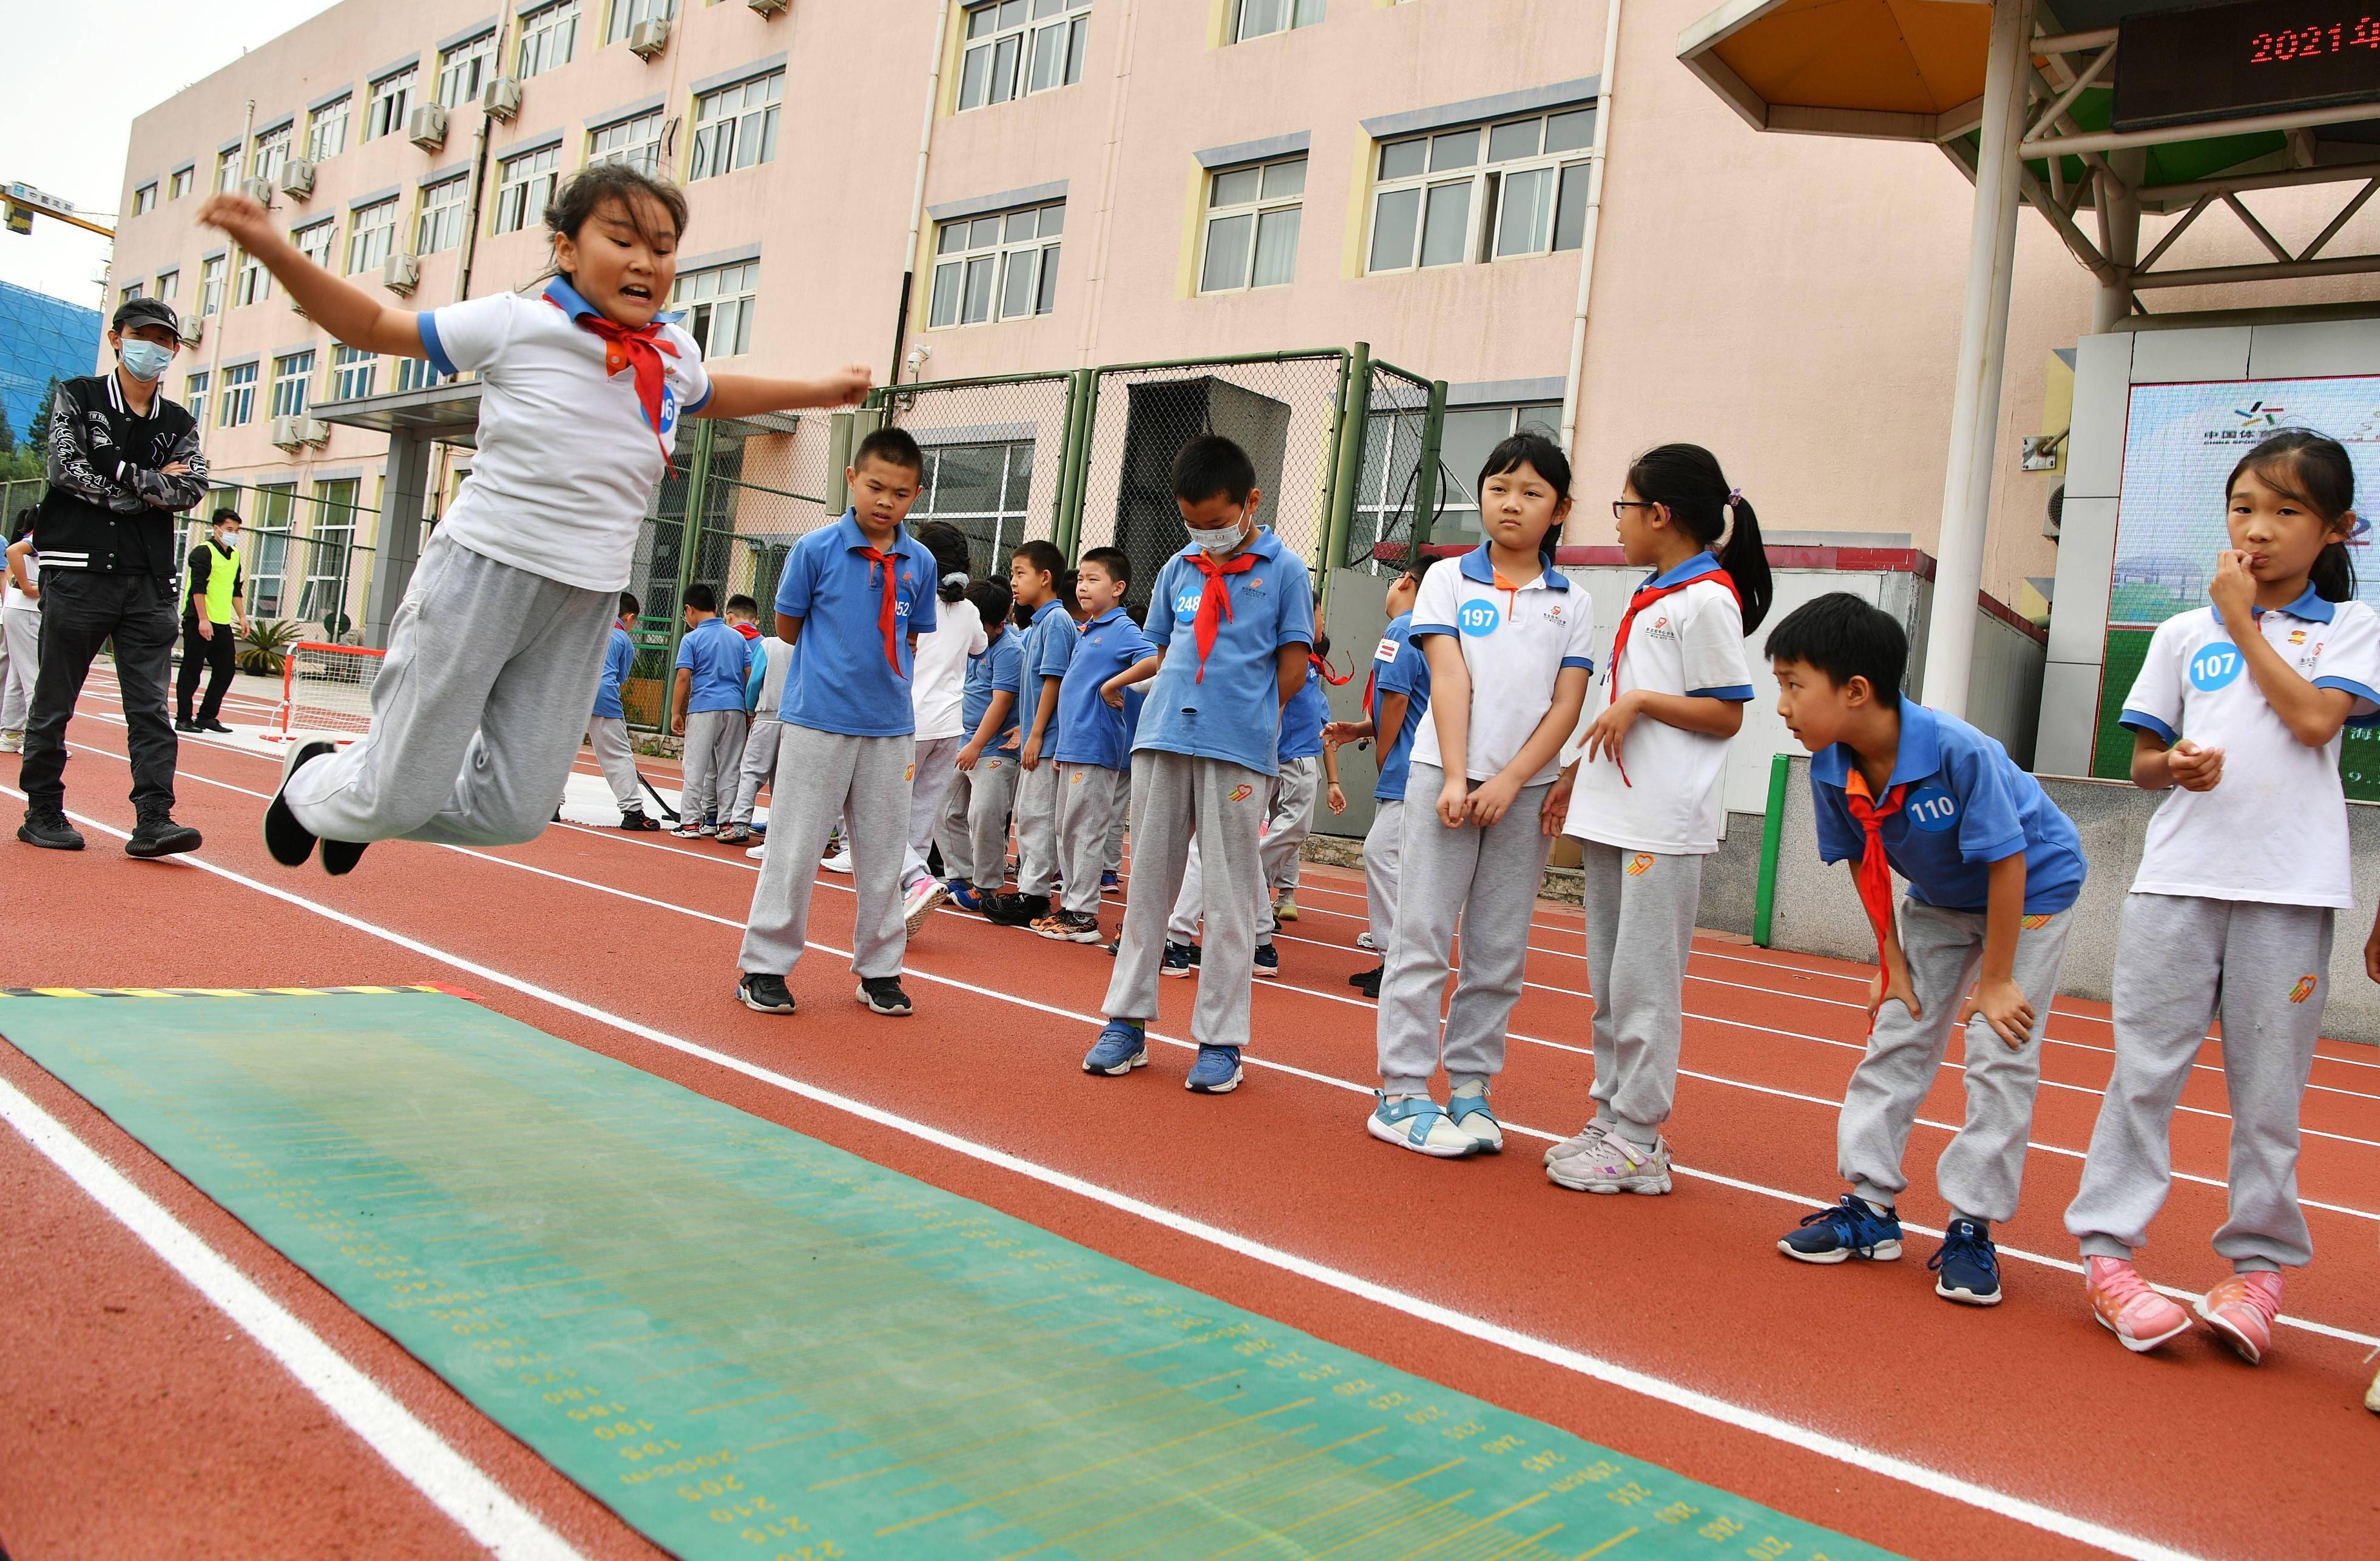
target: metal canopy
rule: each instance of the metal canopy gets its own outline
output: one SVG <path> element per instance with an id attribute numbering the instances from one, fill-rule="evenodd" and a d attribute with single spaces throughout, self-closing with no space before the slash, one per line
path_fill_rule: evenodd
<path id="1" fill-rule="evenodd" d="M 365 644 L 382 648 L 418 562 L 426 512 L 430 447 L 434 442 L 475 447 L 481 384 L 475 380 L 318 404 L 311 410 L 322 421 L 385 433 L 389 443 L 372 575 L 366 601 Z"/>
<path id="2" fill-rule="evenodd" d="M 356 398 L 315 403 L 311 413 L 322 421 L 394 434 L 402 430 L 418 439 L 475 447 L 481 384 L 475 380 Z"/>

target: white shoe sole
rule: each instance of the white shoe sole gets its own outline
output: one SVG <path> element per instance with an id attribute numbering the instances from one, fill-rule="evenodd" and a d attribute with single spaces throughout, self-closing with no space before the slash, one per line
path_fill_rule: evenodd
<path id="1" fill-rule="evenodd" d="M 2203 1297 L 2192 1303 L 2192 1309 L 2203 1321 L 2215 1330 L 2218 1336 L 2248 1363 L 2253 1365 L 2261 1363 L 2261 1350 L 2235 1326 L 2206 1307 Z"/>
<path id="2" fill-rule="evenodd" d="M 1881 1242 L 1864 1251 L 1849 1248 L 1816 1253 L 1801 1251 L 1790 1246 L 1787 1241 L 1780 1239 L 1777 1247 L 1781 1253 L 1799 1262 L 1822 1265 L 1839 1264 L 1858 1256 L 1867 1261 L 1886 1262 L 1898 1260 L 1902 1254 L 1902 1245 L 1898 1239 Z"/>
<path id="3" fill-rule="evenodd" d="M 913 1017 L 913 1007 L 893 1007 L 879 1006 L 870 996 L 863 985 L 855 989 L 856 1000 L 874 1013 L 883 1017 Z"/>
<path id="4" fill-rule="evenodd" d="M 1192 1092 L 1209 1094 L 1219 1094 L 1232 1092 L 1239 1087 L 1244 1078 L 1244 1068 L 1235 1067 L 1229 1079 L 1219 1084 L 1202 1084 L 1185 1079 L 1185 1088 Z"/>
<path id="5" fill-rule="evenodd" d="M 1277 980 L 1279 976 L 1279 970 L 1277 965 L 1273 967 L 1252 966 L 1252 978 L 1259 980 Z"/>
<path id="6" fill-rule="evenodd" d="M 789 1002 L 787 1006 L 780 1007 L 767 1006 L 754 1001 L 744 984 L 739 982 L 736 991 L 737 1001 L 752 1011 L 773 1016 L 790 1015 L 797 1011 L 797 1003 Z"/>
<path id="7" fill-rule="evenodd" d="M 1971 1291 L 1949 1287 L 1938 1281 L 1935 1287 L 1935 1293 L 1941 1298 L 1958 1304 L 1977 1307 L 1992 1307 L 2000 1304 L 2004 1293 L 1996 1291 L 1987 1296 L 1978 1295 Z"/>
<path id="8" fill-rule="evenodd" d="M 1145 1048 L 1121 1066 L 1108 1067 L 1095 1067 L 1087 1060 L 1083 1065 L 1083 1071 L 1093 1076 L 1109 1077 L 1123 1077 L 1135 1069 L 1147 1067 L 1148 1055 Z"/>
<path id="9" fill-rule="evenodd" d="M 2168 1332 L 2148 1338 L 2139 1338 L 2123 1333 L 2117 1324 L 2099 1313 L 2095 1307 L 2093 1311 L 2094 1318 L 2115 1337 L 2128 1351 L 2137 1354 L 2145 1353 L 2190 1331 L 2192 1325 L 2186 1314 L 2181 1323 Z"/>
<path id="10" fill-rule="evenodd" d="M 1384 1122 L 1375 1114 L 1366 1117 L 1366 1129 L 1370 1136 L 1402 1149 L 1434 1158 L 1451 1159 L 1470 1157 L 1481 1152 L 1479 1141 L 1474 1138 L 1465 1145 L 1437 1145 L 1427 1141 L 1416 1142 L 1396 1124 Z"/>
<path id="11" fill-rule="evenodd" d="M 1166 977 L 1185 979 L 1196 974 L 1198 969 L 1196 965 L 1186 965 L 1180 968 L 1163 967 L 1160 973 Z"/>
<path id="12" fill-rule="evenodd" d="M 854 871 L 850 860 L 845 858 L 822 859 L 820 865 L 822 870 L 848 875 Z"/>
<path id="13" fill-rule="evenodd" d="M 905 924 L 907 936 L 916 937 L 929 915 L 949 898 L 947 888 L 938 886 L 913 909 L 905 914 Z"/>

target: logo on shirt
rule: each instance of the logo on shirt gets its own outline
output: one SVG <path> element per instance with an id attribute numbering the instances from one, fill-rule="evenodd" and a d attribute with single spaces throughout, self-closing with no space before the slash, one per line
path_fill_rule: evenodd
<path id="1" fill-rule="evenodd" d="M 1474 637 L 1482 637 L 1492 634 L 1500 625 L 1502 615 L 1493 602 L 1484 599 L 1475 599 L 1463 604 L 1457 612 L 1457 627 L 1463 635 Z"/>
<path id="2" fill-rule="evenodd" d="M 2294 1005 L 2301 1005 L 2309 999 L 2318 984 L 2318 977 L 2313 974 L 2308 974 L 2300 978 L 2289 994 L 2288 1001 Z"/>
<path id="3" fill-rule="evenodd" d="M 1393 663 L 1398 657 L 1399 648 L 1395 640 L 1384 637 L 1376 650 L 1375 660 L 1385 663 Z"/>
<path id="4" fill-rule="evenodd" d="M 1624 870 L 1629 876 L 1641 877 L 1646 874 L 1656 863 L 1657 859 L 1652 853 L 1636 853 L 1631 860 Z"/>
<path id="5" fill-rule="evenodd" d="M 2292 630 L 2289 638 L 2289 643 L 2293 646 L 2299 646 L 2303 644 L 2307 638 L 2307 631 L 2301 628 Z"/>
<path id="6" fill-rule="evenodd" d="M 1240 784 L 1227 794 L 1225 800 L 1229 802 L 1241 802 L 1254 795 L 1254 788 L 1251 785 Z"/>
<path id="7" fill-rule="evenodd" d="M 2192 656 L 2188 668 L 2191 681 L 2199 690 L 2210 692 L 2219 690 L 2236 680 L 2242 667 L 2242 657 L 2237 646 L 2225 640 L 2207 644 Z"/>
<path id="8" fill-rule="evenodd" d="M 1942 788 L 1929 785 L 1909 794 L 1903 808 L 1914 826 L 1930 833 L 1940 833 L 1952 828 L 1958 821 L 1960 811 L 1959 800 Z"/>

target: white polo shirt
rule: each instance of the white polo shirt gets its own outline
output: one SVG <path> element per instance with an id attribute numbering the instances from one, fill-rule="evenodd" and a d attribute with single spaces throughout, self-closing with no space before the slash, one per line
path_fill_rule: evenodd
<path id="1" fill-rule="evenodd" d="M 1461 648 L 1472 685 L 1467 746 L 1467 779 L 1490 780 L 1515 758 L 1550 708 L 1556 679 L 1564 668 L 1592 669 L 1593 604 L 1550 564 L 1535 579 L 1514 591 L 1497 587 L 1486 543 L 1459 558 L 1455 567 L 1433 567 L 1421 586 L 1413 613 L 1409 638 L 1417 642 L 1431 635 L 1451 636 Z M 1425 719 L 1414 744 L 1412 762 L 1444 769 L 1435 719 Z M 1548 783 L 1559 773 L 1558 759 L 1552 758 L 1526 785 Z"/>
<path id="2" fill-rule="evenodd" d="M 631 372 L 607 374 L 605 340 L 575 323 L 596 311 L 559 276 L 537 295 L 497 294 L 418 315 L 425 355 L 443 374 L 477 371 L 482 386 L 473 470 L 438 529 L 452 541 L 499 562 L 578 588 L 616 592 L 628 585 L 640 525 L 666 468 L 663 446 L 674 448 L 680 414 L 701 409 L 711 388 L 697 343 L 674 323 L 665 323 L 660 336 L 676 352 L 661 354 L 665 382 L 658 430 L 647 421 Z"/>
<path id="3" fill-rule="evenodd" d="M 2209 608 L 2180 614 L 2158 627 L 2119 718 L 2122 725 L 2224 750 L 2222 777 L 2209 792 L 2171 789 L 2150 821 L 2133 892 L 2342 909 L 2352 906 L 2348 819 L 2339 771 L 2341 735 L 2317 750 L 2294 738 L 2269 703 L 2219 616 Z M 2380 726 L 2380 617 L 2361 602 L 2328 603 L 2309 589 L 2294 604 L 2258 614 L 2257 628 L 2287 664 L 2316 687 L 2342 689 L 2355 697 L 2350 725 Z"/>
<path id="4" fill-rule="evenodd" d="M 963 597 L 957 604 L 942 603 L 938 607 L 936 628 L 918 637 L 912 670 L 911 696 L 918 742 L 964 735 L 961 703 L 968 658 L 986 650 L 989 641 L 979 613 L 972 602 Z"/>
<path id="5" fill-rule="evenodd" d="M 1630 850 L 1678 854 L 1712 854 L 1719 848 L 1723 820 L 1721 784 L 1730 738 L 1682 729 L 1642 714 L 1628 727 L 1618 762 L 1603 752 L 1580 766 L 1565 826 L 1567 835 Z M 1565 748 L 1561 762 L 1576 761 L 1585 724 L 1625 692 L 1640 689 L 1666 694 L 1748 702 L 1755 695 L 1744 651 L 1741 609 L 1715 559 L 1707 552 L 1646 580 L 1639 590 L 1685 583 L 1684 589 L 1647 604 L 1631 621 L 1629 641 L 1611 670 L 1589 694 L 1579 732 Z"/>

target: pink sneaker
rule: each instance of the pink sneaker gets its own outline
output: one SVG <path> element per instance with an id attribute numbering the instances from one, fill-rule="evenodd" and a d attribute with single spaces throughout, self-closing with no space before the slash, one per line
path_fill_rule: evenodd
<path id="1" fill-rule="evenodd" d="M 2257 1364 L 2271 1344 L 2271 1325 L 2280 1308 L 2283 1287 L 2282 1275 L 2270 1270 L 2238 1274 L 2216 1286 L 2197 1304 L 2197 1311 L 2248 1363 Z"/>
<path id="2" fill-rule="evenodd" d="M 2150 1350 L 2191 1328 L 2189 1316 L 2179 1304 L 2151 1289 L 2131 1262 L 2094 1255 L 2086 1259 L 2086 1293 L 2096 1320 L 2117 1336 L 2128 1350 L 2137 1353 Z"/>

